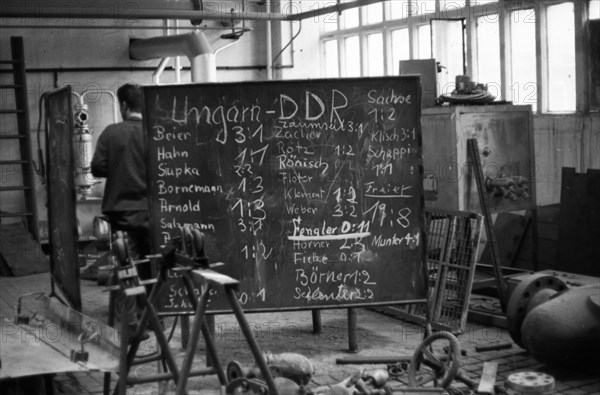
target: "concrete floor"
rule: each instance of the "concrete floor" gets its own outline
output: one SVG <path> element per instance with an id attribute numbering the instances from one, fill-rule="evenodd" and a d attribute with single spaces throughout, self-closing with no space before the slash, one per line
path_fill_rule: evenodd
<path id="1" fill-rule="evenodd" d="M 385 368 L 385 365 L 338 365 L 335 360 L 355 355 L 364 356 L 411 356 L 422 340 L 423 331 L 420 327 L 366 309 L 358 309 L 358 328 L 359 354 L 348 354 L 347 325 L 346 310 L 328 310 L 322 312 L 322 333 L 313 335 L 310 311 L 251 314 L 247 317 L 262 350 L 270 353 L 296 352 L 310 358 L 315 367 L 315 374 L 308 388 L 335 384 L 362 369 Z M 483 363 L 487 361 L 498 362 L 497 382 L 502 383 L 509 374 L 520 371 L 536 371 L 551 374 L 556 380 L 555 390 L 549 393 L 571 395 L 600 394 L 599 366 L 589 366 L 581 368 L 554 367 L 546 366 L 529 357 L 526 351 L 513 344 L 510 349 L 497 351 L 477 352 L 474 347 L 499 342 L 512 342 L 506 330 L 469 323 L 465 332 L 457 337 L 466 353 L 461 360 L 461 369 L 473 379 L 478 380 L 481 374 Z M 215 341 L 221 363 L 225 365 L 235 359 L 245 365 L 253 365 L 253 359 L 239 328 L 232 315 L 220 315 L 215 318 L 216 326 Z M 35 291 L 50 292 L 50 280 L 48 273 L 14 278 L 0 277 L 0 320 L 13 318 L 17 298 L 22 294 Z M 103 374 L 99 372 L 58 373 L 54 378 L 54 389 L 56 394 L 102 394 Z M 95 282 L 82 280 L 81 285 L 84 313 L 105 322 L 107 318 L 108 295 Z M 212 395 L 220 393 L 217 379 L 213 375 L 200 378 L 191 378 L 187 387 L 190 394 Z M 171 349 L 179 365 L 183 359 L 179 326 L 170 341 Z M 158 384 L 152 383 L 128 388 L 128 394 L 159 394 Z M 134 367 L 132 374 L 141 375 L 157 372 L 157 363 Z M 194 367 L 203 367 L 205 363 L 204 348 L 200 343 L 194 362 Z M 142 343 L 140 353 L 150 352 L 156 347 L 153 337 Z M 173 318 L 165 318 L 166 334 L 172 327 Z M 400 382 L 394 383 L 395 387 L 402 388 L 406 377 L 400 377 Z M 167 385 L 164 392 L 168 393 L 175 388 L 172 383 Z M 1 363 L 10 363 L 3 357 Z M 455 382 L 458 389 L 462 385 Z"/>

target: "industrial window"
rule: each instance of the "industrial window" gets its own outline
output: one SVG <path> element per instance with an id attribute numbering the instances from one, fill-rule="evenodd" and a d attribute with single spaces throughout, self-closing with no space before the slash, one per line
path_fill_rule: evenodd
<path id="1" fill-rule="evenodd" d="M 551 112 L 573 112 L 576 108 L 575 51 L 574 16 L 574 3 L 564 3 L 547 7 L 546 15 L 547 55 L 547 87 L 546 91 L 547 97 L 547 110 Z"/>
<path id="2" fill-rule="evenodd" d="M 509 100 L 516 104 L 530 104 L 535 111 L 537 104 L 536 50 L 535 30 L 536 26 L 536 15 L 534 9 L 527 9 L 514 11 L 510 13 L 510 65 Z"/>
<path id="3" fill-rule="evenodd" d="M 431 29 L 429 24 L 418 26 L 417 31 L 418 49 L 415 57 L 418 59 L 426 59 L 431 58 Z"/>
<path id="4" fill-rule="evenodd" d="M 580 52 L 588 50 L 574 38 L 584 29 L 581 16 L 588 15 L 589 19 L 600 19 L 600 0 L 577 1 L 573 0 L 523 1 L 465 0 L 391 0 L 343 11 L 338 17 L 340 23 L 331 23 L 321 30 L 322 52 L 326 57 L 322 71 L 322 76 L 357 76 L 398 75 L 400 60 L 436 58 L 446 75 L 438 75 L 439 95 L 444 84 L 450 89 L 456 75 L 465 71 L 474 81 L 487 84 L 489 92 L 499 99 L 511 101 L 516 104 L 530 104 L 536 113 L 555 112 L 572 112 L 589 107 L 590 98 L 576 90 L 583 84 L 575 82 L 584 79 L 589 67 L 585 62 L 587 56 L 579 56 Z M 451 37 L 438 33 L 434 25 L 439 19 L 464 20 L 464 47 L 457 45 L 461 40 L 460 33 Z M 462 68 L 453 63 L 464 57 Z M 336 69 L 332 64 L 337 56 L 339 65 Z M 451 71 L 444 62 L 454 64 Z M 446 59 L 440 62 L 443 53 Z"/>
<path id="5" fill-rule="evenodd" d="M 402 29 L 391 30 L 391 55 L 392 62 L 390 66 L 390 74 L 397 74 L 399 69 L 399 62 L 402 60 L 406 60 L 410 59 L 410 55 L 409 34 L 408 28 L 402 28 Z"/>
<path id="6" fill-rule="evenodd" d="M 589 19 L 600 19 L 600 0 L 593 0 L 590 2 L 589 13 Z"/>
<path id="7" fill-rule="evenodd" d="M 476 70 L 474 77 L 476 81 L 486 84 L 489 92 L 498 98 L 502 98 L 501 67 L 499 29 L 499 14 L 493 14 L 480 17 L 476 19 L 477 55 L 477 61 L 475 62 Z"/>
<path id="8" fill-rule="evenodd" d="M 367 35 L 367 52 L 366 56 L 367 62 L 367 76 L 381 76 L 385 74 L 384 65 L 385 65 L 384 58 L 384 54 L 383 37 L 382 33 L 373 33 Z"/>
<path id="9" fill-rule="evenodd" d="M 359 42 L 359 36 L 354 36 L 346 37 L 344 40 L 344 46 L 345 50 L 344 57 L 344 77 L 356 77 L 361 76 L 361 54 Z"/>
<path id="10" fill-rule="evenodd" d="M 383 21 L 383 3 L 376 3 L 370 5 L 365 8 L 364 16 L 365 24 L 375 24 Z"/>
<path id="11" fill-rule="evenodd" d="M 358 8 L 353 8 L 343 12 L 342 16 L 342 20 L 343 28 L 347 29 L 352 28 L 358 27 L 360 23 L 359 14 L 360 9 Z M 348 0 L 344 1 L 348 3 Z"/>
<path id="12" fill-rule="evenodd" d="M 408 8 L 410 15 L 417 15 L 432 14 L 436 12 L 436 7 L 435 1 L 426 0 L 416 1 L 414 0 L 409 2 L 410 4 Z"/>
<path id="13" fill-rule="evenodd" d="M 338 46 L 336 40 L 329 40 L 324 43 L 323 50 L 324 48 L 325 77 L 330 78 L 335 78 L 339 77 L 339 65 Z"/>

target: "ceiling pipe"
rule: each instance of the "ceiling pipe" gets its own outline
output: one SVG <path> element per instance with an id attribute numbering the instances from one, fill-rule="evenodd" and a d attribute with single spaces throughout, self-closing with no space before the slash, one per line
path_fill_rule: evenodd
<path id="1" fill-rule="evenodd" d="M 146 60 L 186 55 L 190 61 L 192 81 L 212 82 L 216 82 L 216 55 L 205 35 L 202 31 L 194 31 L 196 32 L 185 34 L 164 36 L 144 39 L 134 39 L 130 40 L 129 53 L 131 59 L 138 60 Z"/>
<path id="2" fill-rule="evenodd" d="M 153 74 L 152 77 L 152 81 L 153 85 L 161 85 L 160 78 L 167 64 L 170 59 L 169 57 L 165 57 L 167 58 L 162 58 L 157 68 Z"/>
<path id="3" fill-rule="evenodd" d="M 229 12 L 210 10 L 196 10 L 189 8 L 186 2 L 168 2 L 168 8 L 161 3 L 162 7 L 148 8 L 142 8 L 125 5 L 116 9 L 112 2 L 100 2 L 89 0 L 85 0 L 78 3 L 78 7 L 74 8 L 71 2 L 53 2 L 51 6 L 38 1 L 4 0 L 0 9 L 0 18 L 35 18 L 36 20 L 61 18 L 74 19 L 101 19 L 124 20 L 138 20 L 142 19 L 153 20 L 173 19 L 188 20 L 200 19 L 205 20 L 228 21 L 232 18 L 238 20 L 262 21 L 266 20 L 275 21 L 295 21 L 332 13 L 338 13 L 356 7 L 382 2 L 384 0 L 357 0 L 345 3 L 338 3 L 334 5 L 303 12 L 286 14 L 255 11 Z"/>

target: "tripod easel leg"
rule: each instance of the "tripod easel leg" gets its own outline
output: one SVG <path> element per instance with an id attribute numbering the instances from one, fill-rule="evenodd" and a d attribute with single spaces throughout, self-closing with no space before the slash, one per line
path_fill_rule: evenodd
<path id="1" fill-rule="evenodd" d="M 231 286 L 225 285 L 225 291 L 230 305 L 244 335 L 258 366 L 269 389 L 269 395 L 279 395 L 269 368 L 250 328 L 236 294 L 235 289 Z"/>
<path id="2" fill-rule="evenodd" d="M 181 374 L 177 383 L 176 395 L 183 395 L 185 390 L 191 369 L 195 351 L 201 331 L 204 337 L 207 351 L 211 354 L 216 372 L 219 377 L 219 381 L 222 386 L 227 384 L 227 379 L 219 362 L 214 345 L 204 318 L 208 304 L 208 300 L 210 296 L 210 285 L 207 285 L 196 303 L 196 309 L 188 343 L 185 350 L 185 354 L 181 368 Z M 194 295 L 192 293 L 188 295 Z"/>

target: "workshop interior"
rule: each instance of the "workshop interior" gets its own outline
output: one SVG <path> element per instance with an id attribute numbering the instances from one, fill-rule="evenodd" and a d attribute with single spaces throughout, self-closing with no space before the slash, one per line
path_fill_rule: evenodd
<path id="1" fill-rule="evenodd" d="M 353 395 L 600 394 L 600 0 L 279 0 L 192 0 L 80 1 L 5 0 L 0 9 L 0 393 L 14 395 L 45 394 Z"/>

